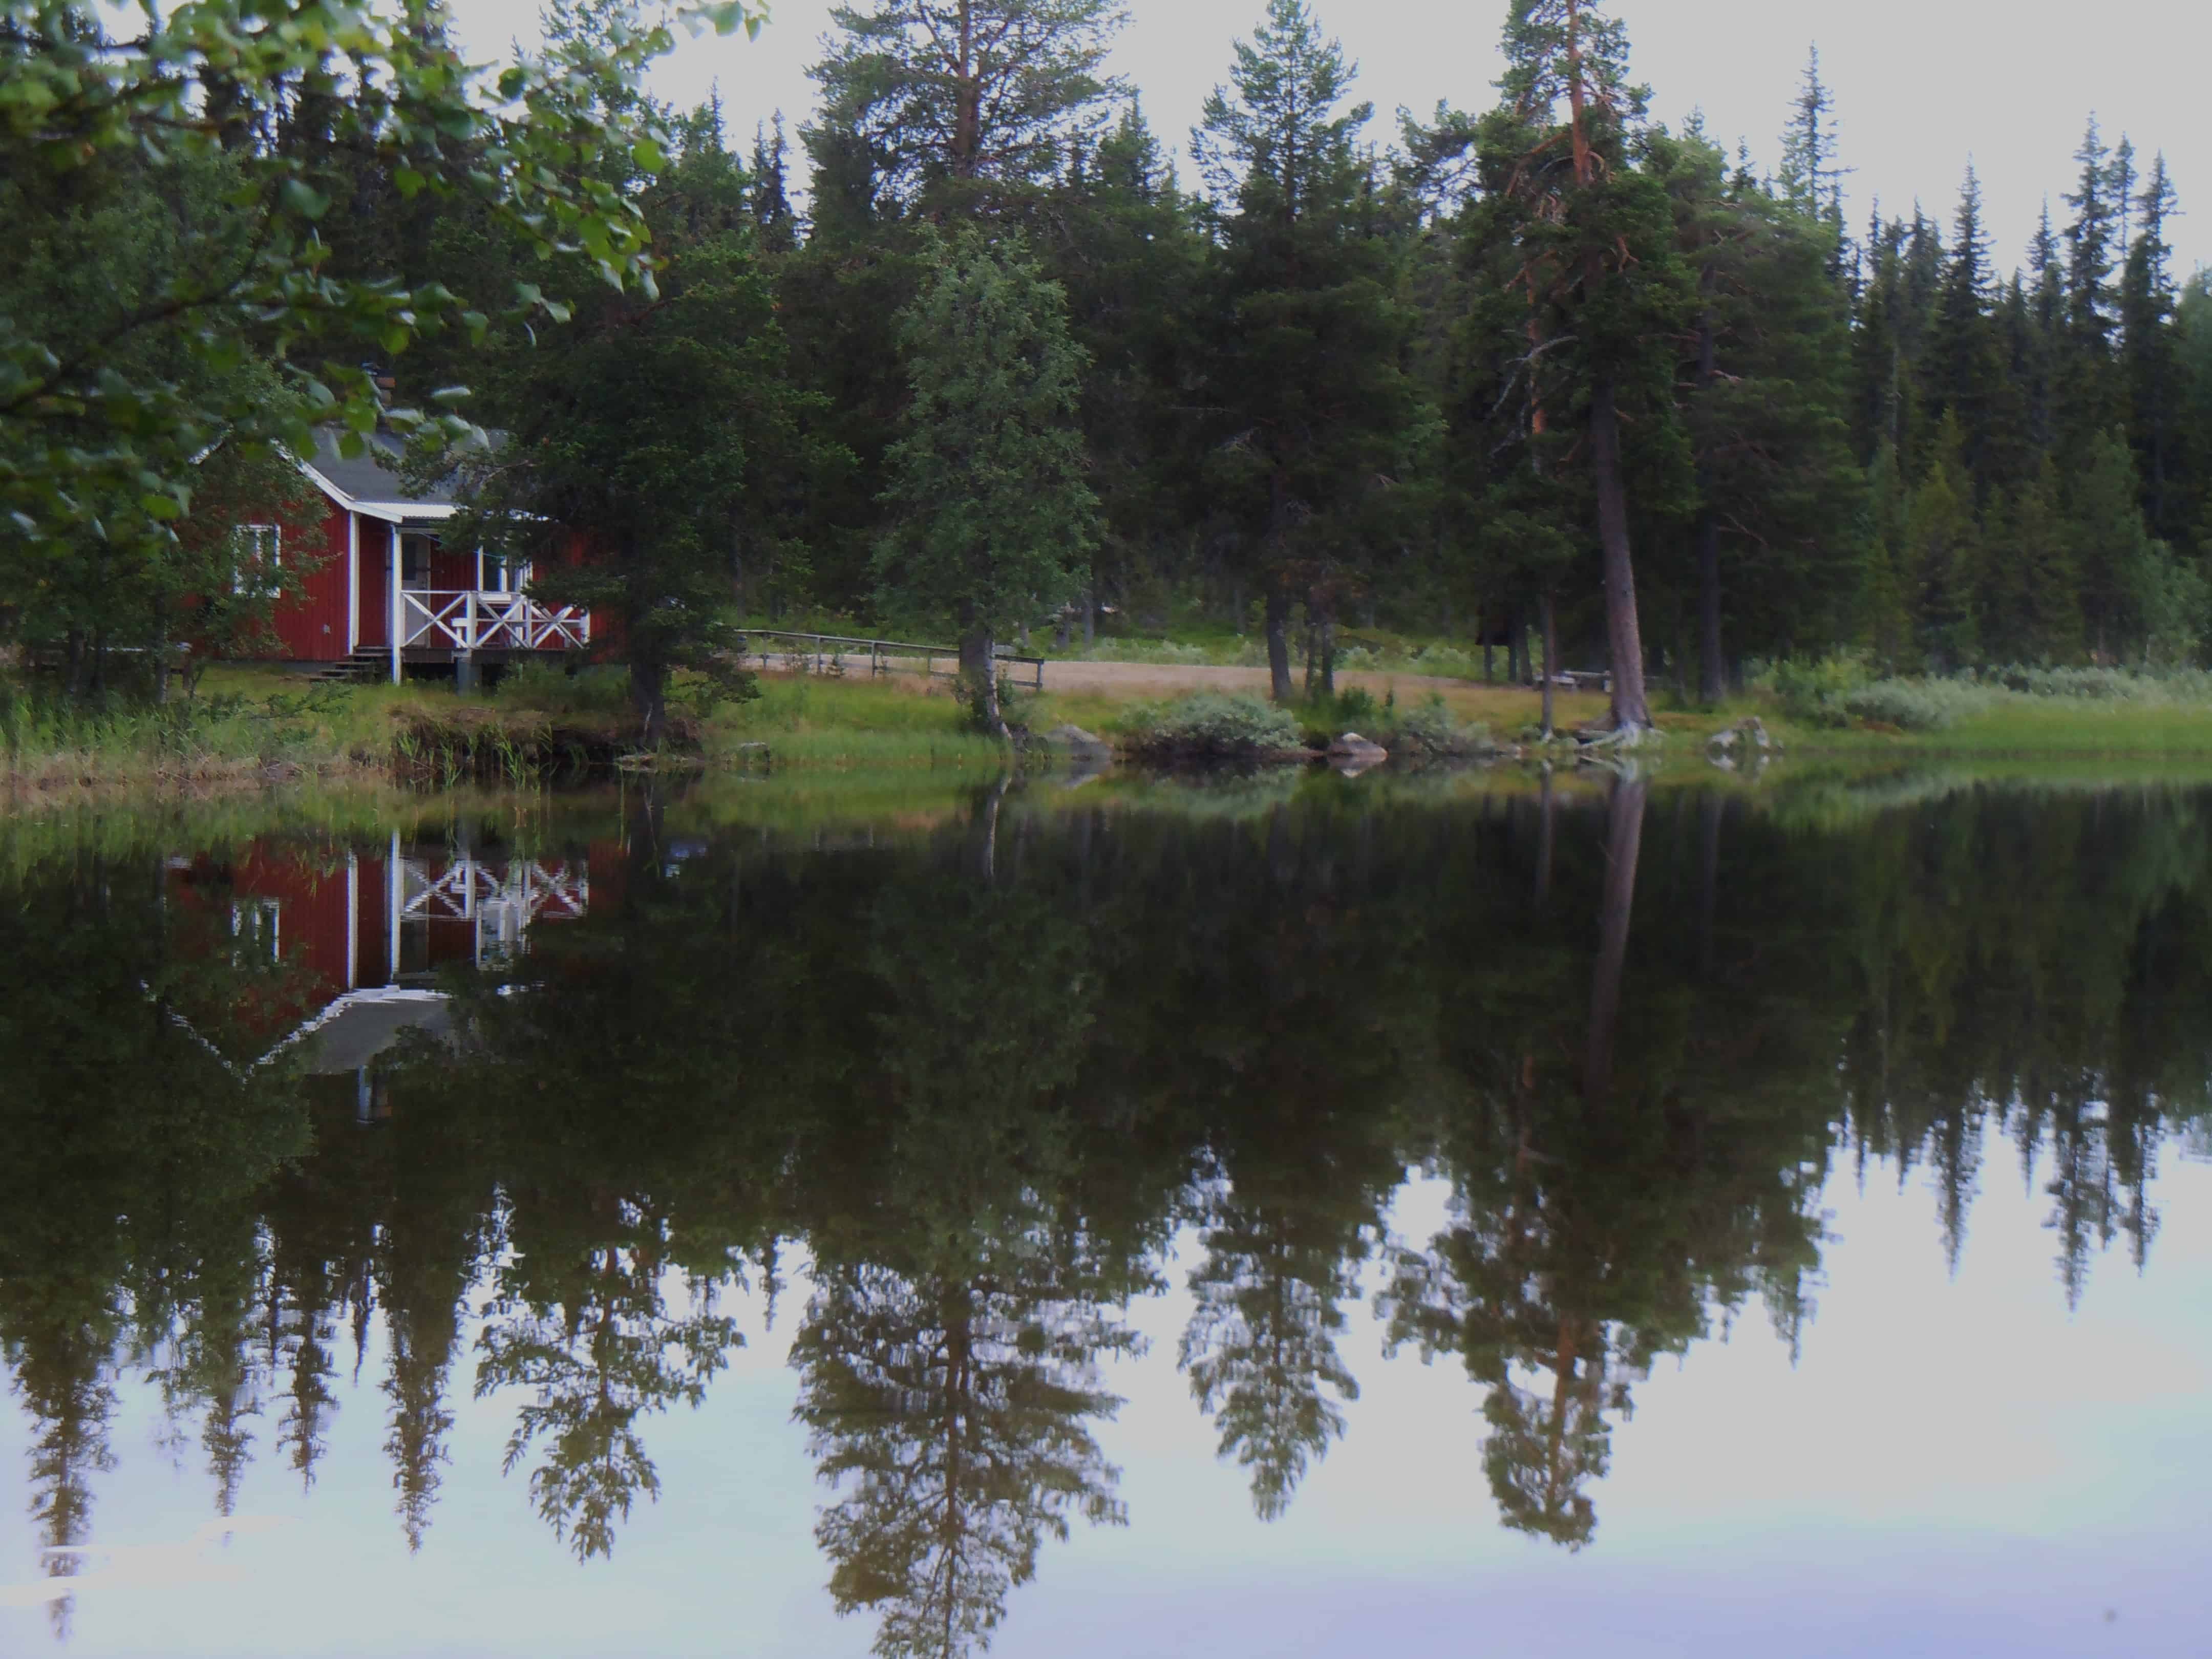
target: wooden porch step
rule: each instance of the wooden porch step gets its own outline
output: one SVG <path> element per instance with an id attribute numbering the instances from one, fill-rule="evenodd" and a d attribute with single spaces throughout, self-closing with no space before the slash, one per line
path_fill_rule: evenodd
<path id="1" fill-rule="evenodd" d="M 388 647 L 364 647 L 355 651 L 343 659 L 324 666 L 307 677 L 311 682 L 322 684 L 374 682 L 388 675 L 391 654 Z"/>

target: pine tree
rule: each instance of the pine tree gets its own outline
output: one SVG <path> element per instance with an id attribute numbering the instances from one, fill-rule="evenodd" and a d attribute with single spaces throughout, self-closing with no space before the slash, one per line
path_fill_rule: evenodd
<path id="1" fill-rule="evenodd" d="M 1115 0 L 877 0 L 872 5 L 835 7 L 823 58 L 810 71 L 822 89 L 821 114 L 801 135 L 820 167 L 844 149 L 866 155 L 884 198 L 903 210 L 958 210 L 1024 200 L 1052 176 L 1070 138 L 1102 124 L 1105 102 L 1123 90 L 1103 69 L 1111 41 L 1124 17 Z"/>
<path id="2" fill-rule="evenodd" d="M 1370 107 L 1344 103 L 1355 71 L 1301 0 L 1273 0 L 1250 40 L 1237 42 L 1230 83 L 1210 94 L 1194 141 L 1218 220 L 1208 307 L 1216 325 L 1206 346 L 1209 402 L 1222 411 L 1206 476 L 1262 585 L 1272 693 L 1280 702 L 1291 696 L 1287 631 L 1291 605 L 1302 595 L 1326 628 L 1367 554 L 1414 503 L 1399 488 L 1432 434 L 1432 419 L 1405 363 L 1414 319 L 1398 297 L 1398 275 L 1370 173 L 1351 141 Z"/>
<path id="3" fill-rule="evenodd" d="M 973 228 L 930 242 L 923 289 L 901 320 L 902 350 L 913 392 L 902 436 L 886 456 L 892 526 L 878 550 L 876 567 L 887 606 L 957 614 L 963 677 L 980 727 L 1003 740 L 1010 735 L 1000 703 L 993 641 L 1065 601 L 1093 542 L 1095 499 L 1083 479 L 1079 382 L 1083 356 L 1068 336 L 1064 293 L 1046 279 L 1018 238 L 994 243 Z"/>
<path id="4" fill-rule="evenodd" d="M 1200 516 L 1188 395 L 1200 324 L 1194 299 L 1202 289 L 1206 244 L 1171 166 L 1134 102 L 1096 149 L 1079 149 L 1051 190 L 1046 210 L 1060 227 L 1041 252 L 1067 295 L 1070 332 L 1090 362 L 1082 386 L 1083 422 L 1091 484 L 1101 502 L 1101 540 L 1087 583 L 1085 629 L 1100 586 L 1123 586 L 1141 562 L 1168 556 L 1190 521 Z"/>
<path id="5" fill-rule="evenodd" d="M 1647 453 L 1682 447 L 1672 415 L 1672 341 L 1694 313 L 1695 287 L 1674 246 L 1674 215 L 1662 185 L 1629 163 L 1627 127 L 1642 112 L 1643 92 L 1627 82 L 1626 35 L 1620 24 L 1580 0 L 1516 0 L 1505 25 L 1501 102 L 1485 130 L 1486 179 L 1498 204 L 1493 230 L 1528 296 L 1531 428 L 1540 437 L 1553 422 L 1577 427 L 1587 441 L 1588 482 L 1595 507 L 1612 686 L 1609 726 L 1628 739 L 1651 726 L 1631 547 L 1627 463 L 1622 441 L 1622 404 L 1650 423 L 1640 440 Z"/>

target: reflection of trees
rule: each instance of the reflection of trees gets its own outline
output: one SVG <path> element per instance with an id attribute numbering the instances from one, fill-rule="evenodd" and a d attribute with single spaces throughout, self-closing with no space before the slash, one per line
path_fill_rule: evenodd
<path id="1" fill-rule="evenodd" d="M 34 869 L 8 892 L 9 945 L 0 959 L 0 1353 L 12 1374 L 12 1390 L 32 1419 L 27 1500 L 43 1545 L 58 1550 L 89 1541 L 94 1476 L 112 1464 L 107 1437 L 118 1374 L 130 1358 L 183 1362 L 163 1381 L 178 1411 L 236 1363 L 240 1306 L 253 1281 L 254 1229 L 240 1214 L 301 1132 L 289 1078 L 278 1066 L 242 1076 L 223 1059 L 257 1046 L 251 1015 L 261 999 L 293 983 L 283 966 L 191 946 L 195 920 L 163 904 L 161 861 L 151 854 L 73 849 Z M 222 1474 L 238 1460 L 220 1437 L 210 1449 Z M 73 1573 L 73 1556 L 49 1556 L 49 1572 Z M 52 1603 L 57 1630 L 66 1628 L 70 1602 Z"/>
<path id="2" fill-rule="evenodd" d="M 418 1547 L 434 1512 L 466 1305 L 497 1267 L 476 1380 L 519 1401 L 513 1451 L 536 1504 L 583 1555 L 609 1549 L 630 1503 L 656 1488 L 648 1417 L 704 1394 L 736 1337 L 711 1293 L 784 1242 L 817 1267 L 799 1351 L 802 1414 L 835 1492 L 821 1519 L 840 1605 L 875 1610 L 886 1651 L 953 1652 L 981 1643 L 1050 1536 L 1121 1512 L 1099 1442 L 1103 1361 L 1129 1346 L 1117 1308 L 1164 1282 L 1171 1237 L 1195 1235 L 1194 1314 L 1177 1355 L 1262 1514 L 1278 1514 L 1342 1430 L 1356 1385 L 1346 1312 L 1408 1166 L 1432 1168 L 1455 1188 L 1448 1225 L 1387 1258 L 1391 1339 L 1455 1358 L 1481 1387 L 1489 1484 L 1508 1523 L 1574 1545 L 1593 1536 L 1610 1433 L 1643 1370 L 1760 1302 L 1794 1339 L 1818 1256 L 1817 1198 L 1835 1146 L 1929 1177 L 1947 1250 L 1964 1249 L 1976 1187 L 2019 1155 L 2046 1190 L 2063 1292 L 2079 1297 L 2100 1248 L 2149 1250 L 2159 1224 L 2145 1190 L 2165 1140 L 2203 1111 L 2212 1064 L 2212 848 L 2191 801 L 1969 795 L 1836 824 L 1696 791 L 1620 785 L 1602 811 L 1567 777 L 1543 800 L 1504 789 L 1437 806 L 1314 780 L 1255 815 L 1212 794 L 1188 816 L 1112 804 L 1048 815 L 1009 787 L 943 833 L 861 838 L 834 854 L 765 836 L 684 836 L 652 800 L 593 853 L 591 915 L 540 932 L 501 987 L 459 976 L 467 1051 L 418 1054 L 392 1070 L 393 1121 L 364 1133 L 318 1081 L 236 1068 L 292 994 L 283 969 L 160 899 L 158 860 L 70 850 L 6 878 L 17 932 L 0 979 L 0 1352 L 30 1427 L 29 1499 L 50 1541 L 82 1540 L 122 1375 L 155 1378 L 180 1459 L 196 1433 L 222 1510 L 257 1452 L 309 1473 L 373 1329 L 386 1341 L 379 1408 L 401 1527 Z"/>
<path id="3" fill-rule="evenodd" d="M 817 1526 L 840 1612 L 871 1608 L 878 1618 L 876 1652 L 952 1658 L 987 1642 L 1013 1588 L 1031 1577 L 1042 1540 L 1067 1536 L 1072 1518 L 1118 1523 L 1123 1514 L 1087 1419 L 1111 1414 L 1120 1402 L 1099 1386 L 1098 1364 L 1135 1342 L 1109 1306 L 1130 1284 L 1130 1267 L 1081 1213 L 1072 1181 L 1085 1129 L 1066 1108 L 1097 994 L 1081 921 L 1053 895 L 1054 872 L 1024 872 L 1029 837 L 1005 833 L 1002 787 L 982 795 L 954 856 L 883 890 L 870 911 L 870 1074 L 843 1111 L 822 1123 L 823 1174 L 874 1195 L 865 1215 L 841 1205 L 813 1226 L 817 1289 L 792 1354 L 803 1379 L 798 1407 L 822 1476 L 840 1493 Z"/>
<path id="4" fill-rule="evenodd" d="M 600 1218 L 595 1240 L 539 1237 L 523 1226 L 515 1231 L 526 1258 L 504 1268 L 478 1344 L 477 1397 L 509 1386 L 528 1389 L 535 1396 L 520 1405 L 503 1467 L 512 1472 L 542 1440 L 542 1456 L 530 1475 L 530 1492 L 541 1515 L 582 1559 L 611 1553 L 617 1522 L 628 1515 L 636 1495 L 658 1496 L 659 1475 L 637 1431 L 638 1419 L 679 1402 L 696 1407 L 740 1339 L 732 1320 L 714 1311 L 714 1281 L 695 1278 L 684 1289 L 685 1310 L 672 1314 L 664 1297 L 669 1265 L 660 1247 L 665 1218 L 623 1203 L 617 1215 Z"/>
<path id="5" fill-rule="evenodd" d="M 1004 1613 L 1008 1592 L 1032 1577 L 1042 1540 L 1068 1536 L 1070 1517 L 1118 1524 L 1125 1516 L 1113 1490 L 1118 1472 L 1105 1462 L 1086 1420 L 1111 1414 L 1120 1401 L 1098 1386 L 1099 1359 L 1129 1348 L 1133 1337 L 1097 1304 L 1079 1267 L 1042 1243 L 1018 1237 L 998 1243 L 957 1277 L 939 1273 L 913 1279 L 877 1265 L 826 1267 L 791 1356 L 803 1379 L 795 1415 L 807 1425 L 819 1475 L 841 1494 L 822 1516 L 815 1534 L 833 1564 L 830 1587 L 841 1613 L 867 1607 L 879 1615 L 877 1653 L 957 1656 L 984 1643 Z"/>
<path id="6" fill-rule="evenodd" d="M 1612 1417 L 1632 1410 L 1631 1388 L 1660 1352 L 1683 1351 L 1758 1283 L 1785 1330 L 1799 1317 L 1798 1284 L 1815 1257 L 1817 1190 L 1796 1180 L 1822 1127 L 1816 1108 L 1729 1069 L 1716 1075 L 1708 1056 L 1741 1039 L 1723 990 L 1702 1008 L 1653 960 L 1677 949 L 1708 957 L 1714 927 L 1632 932 L 1648 787 L 1632 775 L 1613 785 L 1596 857 L 1569 872 L 1592 890 L 1596 922 L 1583 1016 L 1577 1019 L 1573 962 L 1553 950 L 1534 957 L 1547 971 L 1511 988 L 1516 1019 L 1455 1048 L 1471 1086 L 1465 1105 L 1448 1116 L 1442 1152 L 1457 1184 L 1451 1224 L 1423 1249 L 1402 1251 L 1382 1299 L 1393 1346 L 1411 1341 L 1426 1355 L 1458 1353 L 1473 1379 L 1486 1385 L 1484 1468 L 1504 1524 L 1579 1549 L 1594 1534 L 1597 1517 L 1590 1487 L 1607 1470 Z M 1698 905 L 1711 906 L 1710 860 L 1699 860 Z"/>
<path id="7" fill-rule="evenodd" d="M 1345 1419 L 1335 1401 L 1358 1398 L 1358 1382 L 1338 1353 L 1335 1337 L 1346 1323 L 1341 1304 L 1356 1295 L 1361 1241 L 1356 1222 L 1350 1234 L 1311 1223 L 1337 1218 L 1268 1212 L 1224 1195 L 1210 1211 L 1206 1260 L 1190 1276 L 1196 1304 L 1178 1356 L 1201 1407 L 1214 1414 L 1221 1452 L 1249 1469 L 1255 1510 L 1265 1520 L 1282 1514 L 1307 1468 L 1345 1431 Z"/>

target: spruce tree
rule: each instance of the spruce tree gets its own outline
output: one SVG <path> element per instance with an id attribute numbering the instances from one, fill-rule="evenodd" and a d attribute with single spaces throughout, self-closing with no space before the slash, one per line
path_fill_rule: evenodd
<path id="1" fill-rule="evenodd" d="M 1981 223 L 1981 186 L 1971 163 L 1965 174 L 1950 250 L 1923 364 L 1927 416 L 1936 422 L 1955 415 L 1961 432 L 1963 465 L 1978 486 L 1986 481 L 1992 422 L 1992 404 L 2005 377 L 1991 311 L 1992 285 L 1989 242 Z"/>
<path id="2" fill-rule="evenodd" d="M 1679 138 L 1659 131 L 1647 137 L 1643 167 L 1667 184 L 1683 259 L 1697 274 L 1699 305 L 1675 377 L 1695 462 L 1696 504 L 1689 533 L 1694 572 L 1683 572 L 1680 589 L 1694 585 L 1700 696 L 1711 702 L 1723 695 L 1729 653 L 1723 642 L 1725 611 L 1735 654 L 1774 653 L 1809 629 L 1825 635 L 1843 622 L 1862 575 L 1863 548 L 1852 528 L 1862 478 L 1850 455 L 1843 412 L 1850 349 L 1844 285 L 1830 272 L 1830 226 L 1740 175 L 1724 178 L 1720 154 L 1693 129 Z M 1653 517 L 1659 547 L 1670 546 L 1669 526 Z M 1668 565 L 1647 560 L 1646 573 L 1666 580 Z"/>
<path id="3" fill-rule="evenodd" d="M 449 541 L 497 548 L 537 562 L 532 591 L 552 602 L 581 606 L 614 624 L 629 667 L 632 702 L 645 744 L 665 741 L 672 675 L 685 668 L 739 696 L 750 688 L 726 668 L 731 637 L 723 619 L 741 532 L 769 530 L 806 495 L 818 469 L 835 463 L 813 430 L 821 404 L 793 381 L 769 277 L 752 245 L 741 168 L 707 121 L 685 125 L 690 137 L 654 183 L 634 185 L 660 256 L 654 299 L 586 278 L 551 295 L 570 319 L 526 340 L 503 339 L 484 362 L 483 416 L 502 433 L 499 447 L 418 459 L 417 476 L 434 477 L 459 461 L 469 507 L 448 525 Z M 586 558 L 574 565 L 556 558 L 562 529 L 583 538 Z"/>
<path id="4" fill-rule="evenodd" d="M 1979 610 L 1978 640 L 1986 659 L 2036 664 L 2066 663 L 2078 659 L 2082 647 L 2082 623 L 2075 570 L 2059 501 L 2057 467 L 2046 458 L 2029 477 L 1997 500 L 1989 516 Z"/>
<path id="5" fill-rule="evenodd" d="M 1841 276 L 1847 247 L 1842 204 L 1842 180 L 1848 170 L 1836 164 L 1839 150 L 1832 94 L 1820 78 L 1819 50 L 1816 44 L 1808 50 L 1808 58 L 1782 141 L 1781 164 L 1775 180 L 1779 196 L 1804 218 L 1825 228 L 1830 240 L 1827 269 L 1832 278 Z"/>
<path id="6" fill-rule="evenodd" d="M 1964 461 L 1964 428 L 1954 413 L 1938 425 L 1929 467 L 1911 495 L 1906 532 L 1915 637 L 1926 668 L 1944 672 L 1973 663 L 1978 657 L 1975 614 L 1978 592 L 1982 586 L 1981 547 L 1970 478 Z"/>
<path id="7" fill-rule="evenodd" d="M 2145 512 L 2154 533 L 2170 538 L 2185 532 L 2186 526 L 2173 510 L 2179 499 L 2171 485 L 2175 460 L 2177 373 L 2172 324 L 2176 301 L 2170 273 L 2171 247 L 2165 240 L 2166 221 L 2176 209 L 2176 196 L 2161 154 L 2155 156 L 2137 203 L 2139 230 L 2128 252 L 2118 296 L 2122 369 L 2129 406 L 2128 430 L 2143 483 Z"/>
<path id="8" fill-rule="evenodd" d="M 1083 479 L 1079 383 L 1083 356 L 1068 337 L 1063 291 L 1046 279 L 1018 238 L 993 241 L 974 228 L 929 240 L 923 288 L 901 319 L 902 353 L 913 392 L 900 438 L 886 457 L 891 526 L 876 555 L 882 602 L 890 609 L 955 613 L 960 630 L 961 671 L 979 727 L 1003 740 L 1010 735 L 999 698 L 994 641 L 1065 601 L 1094 541 L 1095 499 Z"/>
<path id="9" fill-rule="evenodd" d="M 2063 417 L 2060 426 L 2069 446 L 2076 447 L 2120 417 L 2120 404 L 2112 374 L 2114 298 L 2110 281 L 2118 243 L 2118 214 L 2112 196 L 2112 161 L 2093 115 L 2075 158 L 2080 168 L 2076 189 L 2063 198 L 2075 213 L 2064 233 L 2066 289 Z"/>

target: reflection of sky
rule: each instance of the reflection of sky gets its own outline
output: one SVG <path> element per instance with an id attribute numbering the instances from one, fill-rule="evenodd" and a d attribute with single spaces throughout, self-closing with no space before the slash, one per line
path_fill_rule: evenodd
<path id="1" fill-rule="evenodd" d="M 1825 1284 L 1796 1370 L 1759 1309 L 1636 1387 L 1634 1419 L 1616 1428 L 1595 1542 L 1575 1557 L 1499 1528 L 1479 1464 L 1480 1397 L 1453 1361 L 1381 1360 L 1376 1328 L 1357 1311 L 1340 1346 L 1363 1387 L 1347 1433 L 1273 1527 L 1252 1519 L 1241 1470 L 1220 1465 L 1173 1356 L 1188 1301 L 1180 1290 L 1133 1310 L 1152 1350 L 1110 1377 L 1129 1401 L 1100 1437 L 1122 1475 L 1131 1526 L 1045 1545 L 1036 1583 L 1016 1591 L 992 1651 L 1008 1659 L 1188 1655 L 2205 1654 L 2212 1624 L 2212 1168 L 2172 1158 L 2152 1191 L 2164 1222 L 2141 1278 L 2118 1247 L 2098 1259 L 2080 1310 L 2069 1316 L 2053 1273 L 2047 1200 L 1994 1146 L 1957 1279 L 1947 1279 L 1929 1194 L 1877 1171 L 1862 1194 L 1846 1173 L 1832 1183 Z M 294 1517 L 204 1558 L 239 1575 L 108 1580 L 78 1597 L 69 1651 L 82 1655 L 618 1654 L 863 1655 L 873 1632 L 865 1615 L 832 1617 L 810 1529 L 822 1495 L 789 1413 L 795 1384 L 782 1359 L 804 1297 L 794 1285 L 764 1334 L 757 1300 L 732 1299 L 750 1341 L 702 1408 L 645 1421 L 664 1495 L 635 1510 L 609 1561 L 579 1567 L 530 1510 L 522 1474 L 499 1475 L 513 1401 L 469 1399 L 472 1357 L 455 1367 L 451 1462 L 422 1554 L 409 1558 L 394 1516 L 377 1349 L 347 1390 L 312 1492 L 281 1467 L 257 1463 L 240 1498 L 241 1515 Z M 94 1541 L 103 1547 L 177 1545 L 202 1528 L 210 1503 L 193 1425 L 179 1455 L 162 1449 L 153 1390 L 128 1383 L 112 1437 L 118 1468 L 95 1481 Z M 0 1583 L 30 1582 L 35 1541 L 20 1500 L 0 1512 Z M 52 1650 L 44 1608 L 0 1605 L 0 1654 Z M 1395 1225 L 1418 1241 L 1442 1212 L 1432 1184 L 1402 1195 Z M 21 1413 L 0 1413 L 0 1470 L 26 1468 Z M 255 1425 L 265 1452 L 277 1406 Z"/>

